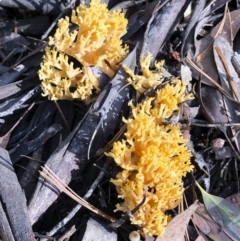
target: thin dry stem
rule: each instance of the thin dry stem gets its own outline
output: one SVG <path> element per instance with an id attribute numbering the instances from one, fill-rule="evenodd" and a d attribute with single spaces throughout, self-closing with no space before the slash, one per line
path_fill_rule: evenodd
<path id="1" fill-rule="evenodd" d="M 216 50 L 219 56 L 226 71 L 230 87 L 234 96 L 235 96 L 236 100 L 238 100 L 238 96 L 234 86 L 233 83 L 233 82 L 230 71 L 225 59 L 223 54 L 220 48 L 219 47 L 215 47 Z"/>
<path id="2" fill-rule="evenodd" d="M 95 213 L 112 222 L 115 222 L 116 220 L 110 216 L 101 211 L 90 204 L 79 196 L 71 189 L 64 183 L 62 181 L 55 173 L 53 173 L 49 167 L 46 166 L 42 168 L 44 170 L 40 171 L 40 175 L 41 175 L 51 183 L 57 187 L 58 189 L 66 194 L 74 200 L 83 206 Z"/>
<path id="3" fill-rule="evenodd" d="M 226 19 L 227 9 L 228 9 L 227 6 L 228 5 L 226 5 L 223 18 L 219 27 L 219 28 L 216 33 L 213 37 L 213 38 L 209 44 L 209 45 L 202 53 L 197 56 L 195 62 L 197 63 L 201 62 L 204 58 L 209 52 L 212 49 L 213 43 L 216 37 L 222 32 Z"/>
<path id="4" fill-rule="evenodd" d="M 63 114 L 63 113 L 57 102 L 58 101 L 54 101 L 55 104 L 64 122 L 66 126 L 69 131 L 70 133 L 71 131 L 71 130 L 64 115 Z"/>
<path id="5" fill-rule="evenodd" d="M 200 73 L 208 79 L 213 85 L 217 87 L 219 91 L 223 94 L 229 99 L 235 103 L 239 105 L 240 103 L 239 101 L 237 101 L 224 90 L 221 85 L 220 85 L 213 79 L 199 68 L 190 58 L 186 57 L 186 61 L 194 68 Z"/>

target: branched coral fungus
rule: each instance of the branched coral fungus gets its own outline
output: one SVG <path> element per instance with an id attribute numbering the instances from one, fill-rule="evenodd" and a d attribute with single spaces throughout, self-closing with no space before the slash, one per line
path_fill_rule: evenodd
<path id="1" fill-rule="evenodd" d="M 106 4 L 102 4 L 99 0 L 92 0 L 89 7 L 81 4 L 76 10 L 72 12 L 71 20 L 67 17 L 59 20 L 58 27 L 54 36 L 49 40 L 49 44 L 56 47 L 52 49 L 47 47 L 41 68 L 39 72 L 39 76 L 42 81 L 43 94 L 53 100 L 60 99 L 74 99 L 72 98 L 85 99 L 91 95 L 92 91 L 99 92 L 99 83 L 92 73 L 90 66 L 97 66 L 105 73 L 111 77 L 118 68 L 118 63 L 122 61 L 126 56 L 128 52 L 128 47 L 122 45 L 121 37 L 126 33 L 127 20 L 120 11 L 109 11 Z M 75 68 L 69 58 L 71 57 L 78 61 L 84 67 L 80 68 Z M 78 25 L 79 28 L 70 33 L 69 27 L 73 24 Z"/>
<path id="2" fill-rule="evenodd" d="M 164 62 L 164 61 L 159 62 L 155 62 L 155 72 L 154 72 L 149 69 L 152 57 L 152 56 L 149 52 L 147 56 L 141 56 L 140 59 L 140 64 L 142 72 L 142 75 L 135 75 L 133 71 L 127 67 L 125 65 L 124 67 L 125 71 L 129 74 L 128 82 L 132 84 L 135 89 L 139 92 L 142 93 L 152 86 L 161 84 L 161 83 L 163 79 L 162 73 L 162 69 Z"/>
<path id="3" fill-rule="evenodd" d="M 193 167 L 190 162 L 191 153 L 186 146 L 187 140 L 183 138 L 180 128 L 176 125 L 168 124 L 163 124 L 162 120 L 171 117 L 179 108 L 180 103 L 191 98 L 191 95 L 185 95 L 186 84 L 178 80 L 172 84 L 168 84 L 163 88 L 157 91 L 155 98 L 149 98 L 135 107 L 130 103 L 132 110 L 132 116 L 129 120 L 124 120 L 127 124 L 127 131 L 125 134 L 125 139 L 114 143 L 113 150 L 105 155 L 113 157 L 115 161 L 123 170 L 117 174 L 116 179 L 112 180 L 115 185 L 120 198 L 125 201 L 117 206 L 117 210 L 128 212 L 137 206 L 143 199 L 146 193 L 146 201 L 134 215 L 131 220 L 133 224 L 138 224 L 142 226 L 144 232 L 150 235 L 162 235 L 168 222 L 168 216 L 163 213 L 167 210 L 175 208 L 178 204 L 182 196 L 184 190 L 182 184 L 182 179 Z"/>

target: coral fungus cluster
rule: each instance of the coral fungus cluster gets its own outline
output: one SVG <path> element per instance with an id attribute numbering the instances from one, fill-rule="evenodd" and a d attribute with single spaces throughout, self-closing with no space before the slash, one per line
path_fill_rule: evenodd
<path id="1" fill-rule="evenodd" d="M 75 98 L 83 100 L 89 97 L 93 91 L 99 92 L 99 81 L 93 74 L 90 66 L 96 66 L 110 77 L 112 77 L 118 67 L 118 63 L 124 59 L 128 52 L 128 47 L 122 45 L 121 37 L 126 33 L 127 19 L 124 18 L 124 14 L 119 10 L 109 12 L 106 4 L 102 4 L 100 0 L 92 0 L 89 7 L 81 4 L 76 10 L 72 12 L 71 20 L 67 17 L 60 19 L 58 23 L 58 27 L 54 36 L 49 39 L 49 44 L 54 46 L 53 48 L 47 47 L 45 51 L 45 55 L 39 73 L 39 77 L 42 81 L 43 96 L 48 96 L 51 100 L 64 99 L 73 99 Z M 78 29 L 71 32 L 69 28 L 74 25 L 78 25 Z M 75 67 L 73 62 L 70 58 L 79 63 L 79 67 Z"/>
<path id="2" fill-rule="evenodd" d="M 150 235 L 162 235 L 168 222 L 168 217 L 164 212 L 177 206 L 182 196 L 184 190 L 182 184 L 182 179 L 193 167 L 190 162 L 191 153 L 186 146 L 187 140 L 183 138 L 181 131 L 178 125 L 170 124 L 164 124 L 162 119 L 169 119 L 179 108 L 179 104 L 193 97 L 185 94 L 186 85 L 179 80 L 172 84 L 168 84 L 163 88 L 157 91 L 155 98 L 149 98 L 135 107 L 130 103 L 132 110 L 132 117 L 123 121 L 127 123 L 127 131 L 123 140 L 115 142 L 112 151 L 106 155 L 113 157 L 115 161 L 123 170 L 117 174 L 116 179 L 112 180 L 116 188 L 120 198 L 124 199 L 123 203 L 117 205 L 117 210 L 128 212 L 135 208 L 143 199 L 146 194 L 146 201 L 139 209 L 131 220 L 133 224 L 138 224 L 142 226 L 144 232 Z"/>
<path id="3" fill-rule="evenodd" d="M 155 72 L 150 70 L 150 65 L 152 57 L 151 53 L 148 53 L 147 57 L 142 55 L 140 58 L 140 63 L 141 71 L 142 71 L 141 75 L 135 75 L 133 70 L 129 69 L 128 67 L 124 66 L 125 71 L 127 72 L 129 76 L 128 81 L 138 92 L 142 93 L 151 87 L 158 85 L 162 82 L 163 78 L 162 73 L 162 69 L 164 62 L 165 61 L 155 62 L 154 64 L 155 68 Z"/>
<path id="4" fill-rule="evenodd" d="M 186 84 L 176 80 L 157 91 L 155 98 L 148 98 L 135 107 L 130 103 L 132 110 L 132 117 L 123 121 L 127 123 L 127 131 L 123 140 L 115 142 L 112 151 L 106 155 L 111 156 L 122 169 L 112 181 L 115 185 L 118 193 L 123 202 L 117 205 L 117 210 L 127 212 L 133 209 L 146 197 L 144 204 L 139 208 L 132 218 L 132 223 L 141 225 L 144 232 L 150 235 L 162 235 L 168 222 L 168 216 L 164 214 L 166 210 L 175 208 L 178 204 L 183 193 L 182 178 L 193 168 L 190 162 L 191 153 L 186 146 L 186 142 L 178 125 L 174 124 L 167 124 L 163 120 L 170 119 L 174 112 L 179 111 L 179 104 L 186 100 L 191 99 L 191 95 L 185 94 Z M 59 20 L 58 28 L 54 36 L 48 42 L 54 47 L 47 47 L 45 53 L 39 74 L 42 84 L 43 95 L 48 97 L 52 100 L 77 98 L 85 101 L 94 92 L 99 92 L 99 81 L 92 72 L 91 66 L 96 66 L 111 78 L 118 68 L 118 64 L 128 55 L 128 47 L 122 44 L 121 38 L 126 32 L 127 21 L 120 11 L 109 11 L 106 5 L 97 0 L 92 0 L 89 7 L 81 5 L 72 13 L 71 20 L 67 17 Z M 155 73 L 149 69 L 151 54 L 141 57 L 140 62 L 143 75 L 135 75 L 133 71 L 125 66 L 125 70 L 129 75 L 128 80 L 138 92 L 143 92 L 149 88 L 162 82 L 162 62 L 155 63 Z M 71 32 L 70 28 L 75 25 L 79 27 Z"/>

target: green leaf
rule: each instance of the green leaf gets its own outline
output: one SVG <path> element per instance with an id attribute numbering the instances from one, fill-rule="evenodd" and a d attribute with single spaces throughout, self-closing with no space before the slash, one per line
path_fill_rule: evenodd
<path id="1" fill-rule="evenodd" d="M 202 194 L 204 203 L 207 210 L 211 216 L 214 221 L 219 224 L 224 231 L 228 236 L 234 240 L 239 241 L 240 233 L 240 210 L 238 207 L 224 199 L 220 197 L 219 197 L 209 194 L 201 188 L 201 187 L 196 181 L 196 184 L 200 190 Z"/>

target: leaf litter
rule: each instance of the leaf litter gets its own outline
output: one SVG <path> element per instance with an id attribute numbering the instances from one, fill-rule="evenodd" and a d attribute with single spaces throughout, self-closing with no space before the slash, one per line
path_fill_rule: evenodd
<path id="1" fill-rule="evenodd" d="M 9 2 L 0 2 L 1 25 L 0 74 L 0 144 L 5 150 L 1 151 L 1 156 L 10 160 L 12 173 L 5 172 L 0 185 L 4 185 L 13 174 L 18 177 L 12 179 L 16 188 L 16 195 L 20 197 L 18 206 L 25 214 L 28 208 L 28 218 L 19 213 L 19 218 L 24 219 L 30 240 L 48 240 L 53 237 L 60 240 L 66 237 L 79 241 L 86 230 L 80 228 L 85 225 L 87 217 L 95 217 L 62 193 L 65 189 L 61 188 L 58 182 L 51 183 L 38 174 L 42 164 L 51 169 L 64 184 L 64 188 L 70 188 L 80 196 L 89 197 L 89 205 L 107 217 L 111 217 L 109 223 L 116 223 L 118 240 L 127 240 L 130 233 L 137 230 L 143 240 L 183 240 L 185 236 L 190 240 L 238 240 L 239 228 L 237 217 L 239 203 L 238 199 L 239 187 L 238 175 L 239 161 L 239 61 L 236 55 L 240 53 L 239 42 L 240 15 L 237 1 L 224 0 L 195 2 L 190 0 L 172 1 L 107 1 L 111 10 L 119 9 L 124 12 L 128 22 L 127 32 L 121 39 L 129 45 L 130 53 L 124 62 L 137 74 L 141 76 L 140 55 L 152 54 L 150 70 L 154 70 L 154 61 L 164 60 L 164 81 L 161 85 L 153 87 L 141 94 L 137 93 L 128 82 L 128 75 L 122 65 L 111 79 L 98 66 L 90 66 L 92 72 L 100 81 L 100 96 L 94 95 L 90 102 L 59 100 L 55 104 L 41 95 L 41 83 L 37 74 L 42 60 L 43 51 L 48 41 L 47 36 L 53 36 L 57 28 L 57 20 L 68 14 L 79 5 L 74 1 L 51 5 L 53 11 L 37 2 L 33 9 L 25 1 L 21 7 Z M 127 118 L 132 115 L 128 102 L 132 100 L 134 104 L 154 97 L 157 90 L 162 88 L 179 76 L 188 82 L 188 91 L 194 93 L 195 99 L 184 103 L 185 107 L 170 118 L 164 120 L 164 125 L 178 125 L 189 142 L 194 170 L 183 179 L 186 198 L 186 210 L 178 214 L 176 207 L 169 211 L 169 217 L 163 237 L 147 236 L 142 223 L 131 225 L 135 212 L 129 212 L 121 219 L 122 212 L 114 212 L 116 203 L 122 203 L 111 181 L 120 170 L 111 158 L 104 157 L 103 153 L 110 151 L 114 142 L 124 138 L 126 126 L 122 121 L 122 117 Z M 7 199 L 7 210 L 2 208 L 0 214 L 4 224 L 0 229 L 1 240 L 26 240 L 26 234 L 15 235 L 22 229 L 18 225 L 18 219 L 7 218 L 15 204 L 12 196 L 7 192 L 0 191 Z M 209 194 L 194 189 L 194 179 L 204 186 Z M 137 212 L 145 205 L 142 198 L 136 207 Z M 21 197 L 19 186 L 24 190 L 26 202 Z M 155 191 L 149 186 L 144 195 Z M 190 8 L 189 18 L 183 13 Z M 75 232 L 69 232 L 73 226 L 77 227 Z M 41 28 L 36 26 L 36 22 L 42 22 Z M 104 225 L 105 220 L 99 219 L 99 224 Z M 75 60 L 74 67 L 81 67 Z M 25 15 L 29 10 L 33 15 Z M 88 4 L 92 1 L 79 1 Z M 205 207 L 197 201 L 204 202 Z M 17 15 L 14 20 L 14 10 Z M 106 66 L 112 66 L 109 61 Z"/>

